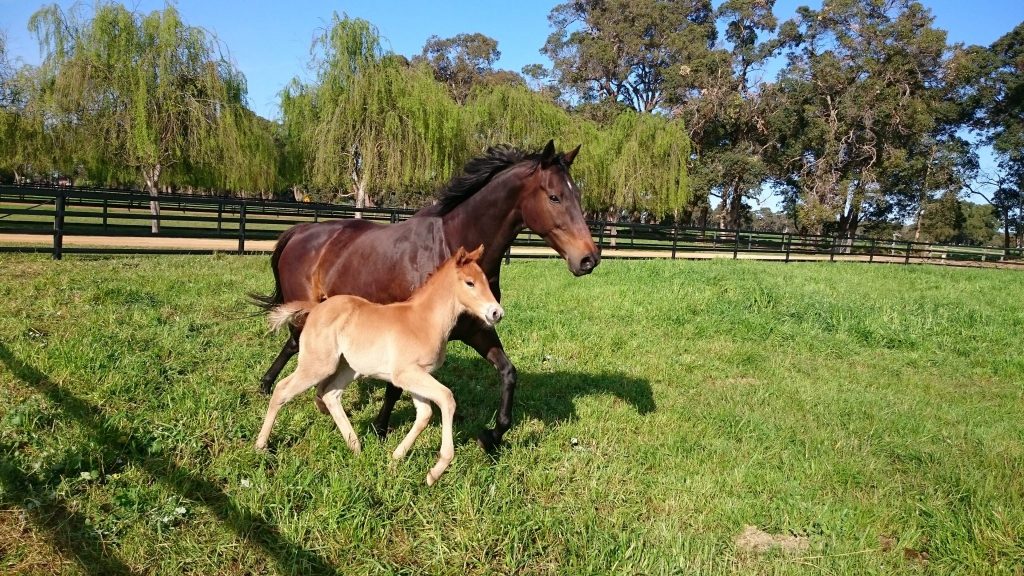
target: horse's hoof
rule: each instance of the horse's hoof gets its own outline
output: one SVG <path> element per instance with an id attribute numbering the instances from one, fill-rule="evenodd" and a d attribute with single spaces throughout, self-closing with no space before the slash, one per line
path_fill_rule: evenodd
<path id="1" fill-rule="evenodd" d="M 371 429 L 378 439 L 383 440 L 388 436 L 389 428 L 385 426 L 383 427 L 379 426 L 376 422 L 371 424 Z"/>
<path id="2" fill-rule="evenodd" d="M 478 436 L 477 440 L 480 447 L 488 454 L 494 454 L 498 447 L 500 446 L 501 440 L 495 436 L 494 431 L 489 429 L 484 429 Z"/>
<path id="3" fill-rule="evenodd" d="M 273 382 L 263 381 L 260 388 L 261 392 L 266 395 L 272 394 Z"/>

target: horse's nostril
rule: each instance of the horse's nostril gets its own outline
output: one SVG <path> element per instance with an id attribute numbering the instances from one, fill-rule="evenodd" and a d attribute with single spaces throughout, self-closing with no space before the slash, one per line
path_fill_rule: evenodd
<path id="1" fill-rule="evenodd" d="M 581 260 L 580 264 L 580 268 L 585 271 L 591 271 L 594 267 L 594 259 L 590 256 L 586 256 Z"/>

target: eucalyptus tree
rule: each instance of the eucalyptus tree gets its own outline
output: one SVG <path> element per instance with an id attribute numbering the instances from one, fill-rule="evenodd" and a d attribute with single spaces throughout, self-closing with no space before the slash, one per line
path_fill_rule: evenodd
<path id="1" fill-rule="evenodd" d="M 970 190 L 990 204 L 998 211 L 1003 224 L 1004 248 L 1009 248 L 1011 235 L 1015 236 L 1017 248 L 1024 245 L 1024 73 L 1024 22 L 986 48 L 970 47 L 961 63 L 968 76 L 968 84 L 965 101 L 971 127 L 981 134 L 981 144 L 990 146 L 995 158 L 995 165 L 991 174 L 980 176 Z"/>
<path id="2" fill-rule="evenodd" d="M 780 49 L 793 32 L 792 27 L 777 35 L 778 22 L 773 12 L 774 0 L 726 0 L 713 14 L 724 30 L 724 43 L 708 49 L 681 68 L 679 74 L 671 77 L 667 99 L 673 114 L 684 118 L 694 150 L 690 166 L 695 197 L 702 205 L 701 223 L 705 224 L 710 202 L 702 199 L 716 195 L 721 201 L 719 212 L 721 227 L 736 228 L 740 227 L 745 198 L 759 194 L 770 173 L 770 161 L 775 143 L 769 119 L 775 114 L 783 95 L 760 76 L 768 62 L 778 55 Z"/>
<path id="3" fill-rule="evenodd" d="M 316 78 L 310 84 L 294 80 L 281 95 L 288 163 L 299 157 L 304 158 L 301 169 L 293 168 L 291 172 L 322 197 L 354 197 L 356 206 L 363 207 L 388 194 L 393 203 L 407 203 L 422 196 L 438 182 L 452 173 L 468 155 L 470 137 L 462 118 L 461 110 L 441 84 L 435 81 L 431 68 L 423 65 L 410 65 L 401 59 L 385 53 L 377 30 L 366 20 L 343 18 L 335 14 L 329 27 L 315 39 L 313 66 Z"/>
<path id="4" fill-rule="evenodd" d="M 852 238 L 865 214 L 884 206 L 889 192 L 880 184 L 884 171 L 936 130 L 936 111 L 943 98 L 943 76 L 948 57 L 945 32 L 934 28 L 932 14 L 920 3 L 907 0 L 826 0 L 819 11 L 801 7 L 795 24 L 797 44 L 780 76 L 780 87 L 787 107 L 776 124 L 783 127 L 777 135 L 781 147 L 777 175 L 794 192 L 800 225 L 817 233 L 834 226 L 838 234 Z"/>
<path id="5" fill-rule="evenodd" d="M 158 186 L 177 165 L 211 168 L 226 158 L 237 158 L 238 151 L 225 148 L 245 141 L 235 118 L 243 106 L 246 89 L 244 77 L 229 61 L 218 42 L 202 29 L 185 24 L 173 6 L 144 15 L 132 12 L 117 3 L 98 3 L 87 20 L 76 11 L 65 13 L 55 5 L 42 8 L 31 17 L 29 27 L 36 35 L 45 54 L 41 68 L 50 81 L 41 95 L 51 119 L 71 134 L 62 154 L 80 159 L 86 169 L 105 179 L 121 179 L 128 170 L 141 180 L 152 197 L 152 232 L 159 232 Z"/>
<path id="6" fill-rule="evenodd" d="M 566 2 L 555 6 L 549 15 L 549 20 L 555 29 L 542 50 L 553 62 L 552 75 L 562 90 L 579 102 L 620 101 L 641 112 L 653 112 L 663 105 L 666 94 L 666 82 L 680 75 L 711 46 L 716 35 L 714 12 L 710 0 L 580 0 Z"/>
<path id="7" fill-rule="evenodd" d="M 428 63 L 434 72 L 435 79 L 446 85 L 454 99 L 461 104 L 465 102 L 474 86 L 483 83 L 489 77 L 497 73 L 493 67 L 501 55 L 496 40 L 480 33 L 460 34 L 450 38 L 441 38 L 435 35 L 430 37 L 425 44 L 420 55 L 414 61 L 422 60 Z"/>

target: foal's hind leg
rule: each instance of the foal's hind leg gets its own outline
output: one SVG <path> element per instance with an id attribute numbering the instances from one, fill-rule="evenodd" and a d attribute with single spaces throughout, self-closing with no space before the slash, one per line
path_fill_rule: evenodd
<path id="1" fill-rule="evenodd" d="M 404 458 L 418 437 L 429 423 L 432 413 L 429 401 L 424 397 L 418 394 L 412 394 L 412 398 L 416 409 L 416 419 L 410 430 L 393 453 L 393 459 L 398 460 Z"/>
<path id="2" fill-rule="evenodd" d="M 265 449 L 272 428 L 281 407 L 297 395 L 315 386 L 330 375 L 334 369 L 334 365 L 317 365 L 310 363 L 300 364 L 296 371 L 281 381 L 274 391 L 269 404 L 266 416 L 256 443 L 256 449 Z"/>
<path id="3" fill-rule="evenodd" d="M 340 399 L 345 388 L 356 376 L 355 372 L 348 366 L 342 366 L 328 382 L 318 392 L 322 402 L 333 418 L 351 450 L 357 454 L 361 452 L 361 444 L 341 404 Z"/>
<path id="4" fill-rule="evenodd" d="M 395 376 L 395 384 L 413 394 L 428 399 L 438 406 L 441 412 L 442 428 L 442 440 L 438 461 L 427 474 L 426 481 L 428 485 L 433 485 L 447 468 L 454 456 L 453 426 L 453 418 L 456 405 L 452 392 L 426 372 L 418 370 L 409 370 Z"/>

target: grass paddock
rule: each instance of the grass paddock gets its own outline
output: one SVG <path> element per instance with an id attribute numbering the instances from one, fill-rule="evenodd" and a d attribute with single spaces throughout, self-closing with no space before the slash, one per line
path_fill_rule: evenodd
<path id="1" fill-rule="evenodd" d="M 512 428 L 498 457 L 485 456 L 474 444 L 475 433 L 494 422 L 499 380 L 492 368 L 462 344 L 450 344 L 448 362 L 436 375 L 457 397 L 456 458 L 437 486 L 422 483 L 439 445 L 437 415 L 406 461 L 391 467 L 389 454 L 413 421 L 410 401 L 399 402 L 390 436 L 381 443 L 368 430 L 384 392 L 381 385 L 357 380 L 343 398 L 365 450 L 354 457 L 329 417 L 317 413 L 308 394 L 282 409 L 267 454 L 251 448 L 267 405 L 257 381 L 282 343 L 243 300 L 244 293 L 270 291 L 267 257 L 76 257 L 58 263 L 30 255 L 0 256 L 0 547 L 0 572 L 47 574 L 437 573 L 442 574 L 663 573 L 1022 573 L 1024 561 L 1024 360 L 1020 346 L 1024 323 L 1020 272 L 853 264 L 788 264 L 722 261 L 608 261 L 589 277 L 574 280 L 560 261 L 516 261 L 502 270 L 506 320 L 497 328 L 520 375 Z M 750 526 L 803 545 L 755 551 L 737 540 Z"/>

